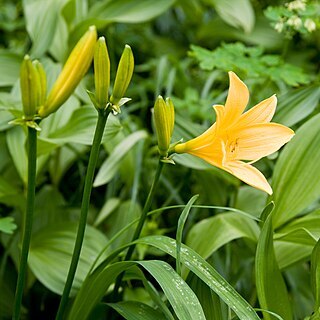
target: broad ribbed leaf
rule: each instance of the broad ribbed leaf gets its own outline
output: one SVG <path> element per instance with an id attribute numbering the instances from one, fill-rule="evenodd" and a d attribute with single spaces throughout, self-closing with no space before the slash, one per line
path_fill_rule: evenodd
<path id="1" fill-rule="evenodd" d="M 319 86 L 311 86 L 306 88 L 300 89 L 292 90 L 283 95 L 280 96 L 278 104 L 277 111 L 272 121 L 283 124 L 287 126 L 292 126 L 305 118 L 312 113 L 317 106 L 319 101 L 320 95 L 320 90 Z"/>
<path id="2" fill-rule="evenodd" d="M 254 26 L 255 20 L 255 15 L 250 0 L 227 0 L 229 1 L 221 0 L 213 0 L 214 6 L 217 12 L 224 21 L 228 24 L 238 28 L 239 27 L 243 29 L 247 33 L 251 32 Z"/>
<path id="3" fill-rule="evenodd" d="M 203 220 L 195 224 L 190 230 L 187 236 L 186 244 L 197 252 L 206 260 L 211 254 L 224 245 L 229 242 L 236 239 L 246 237 L 256 242 L 259 235 L 259 228 L 256 222 L 249 218 L 243 216 L 237 213 L 227 212 Z"/>
<path id="4" fill-rule="evenodd" d="M 287 289 L 276 260 L 274 251 L 273 242 L 272 215 L 270 213 L 263 226 L 259 239 L 256 252 L 256 258 L 255 269 L 257 293 L 261 308 L 270 311 L 274 312 L 287 320 L 292 319 L 292 314 L 291 307 L 289 302 Z M 268 313 L 264 311 L 264 319 L 271 320 L 274 318 Z"/>
<path id="5" fill-rule="evenodd" d="M 311 281 L 312 289 L 315 299 L 315 306 L 314 311 L 317 311 L 320 307 L 320 239 L 315 246 L 312 253 L 311 260 Z"/>
<path id="6" fill-rule="evenodd" d="M 15 54 L 5 50 L 0 50 L 0 75 L 1 73 L 0 82 L 0 87 L 3 86 L 11 86 L 15 84 L 19 77 L 20 65 L 22 61 L 22 57 L 19 56 Z"/>
<path id="7" fill-rule="evenodd" d="M 136 143 L 143 139 L 147 138 L 147 131 L 141 130 L 133 133 L 128 136 L 118 145 L 117 145 L 113 151 L 107 159 L 102 165 L 95 179 L 94 184 L 95 187 L 100 186 L 109 182 L 115 175 L 118 171 L 119 166 L 120 162 L 123 158 L 132 148 Z"/>
<path id="8" fill-rule="evenodd" d="M 98 116 L 96 110 L 91 106 L 86 106 L 75 110 L 70 120 L 66 125 L 54 131 L 50 132 L 47 138 L 50 142 L 52 142 L 60 144 L 64 144 L 72 142 L 86 145 L 90 145 L 92 144 L 95 128 L 97 121 Z M 106 126 L 102 140 L 104 142 L 106 141 L 118 133 L 121 128 L 118 119 L 109 115 Z"/>
<path id="9" fill-rule="evenodd" d="M 69 268 L 73 251 L 76 235 L 77 227 L 77 223 L 72 223 L 67 223 L 52 225 L 42 229 L 33 236 L 30 247 L 29 260 L 28 260 L 30 268 L 38 280 L 49 289 L 58 294 L 62 294 L 65 282 Z M 107 238 L 97 230 L 92 227 L 87 226 L 82 249 L 80 259 L 71 293 L 73 296 L 80 287 L 88 272 L 92 264 L 107 242 Z"/>
<path id="10" fill-rule="evenodd" d="M 124 23 L 141 23 L 152 19 L 166 11 L 168 9 L 174 4 L 175 0 L 141 0 L 137 1 L 133 0 L 119 0 L 115 1 L 98 1 L 90 8 L 87 19 L 83 20 L 74 27 L 71 37 L 73 40 L 81 38 L 80 37 L 90 25 L 94 24 L 98 28 L 102 28 L 111 23 L 117 22 Z"/>
<path id="11" fill-rule="evenodd" d="M 286 147 L 280 156 L 274 170 L 272 184 L 274 193 L 273 198 L 276 206 L 274 212 L 274 225 L 277 227 L 294 217 L 314 201 L 319 198 L 320 194 L 320 138 L 320 115 L 317 115 L 304 124 L 296 133 L 296 135 Z"/>
<path id="12" fill-rule="evenodd" d="M 23 0 L 24 11 L 26 20 L 26 27 L 33 44 L 32 49 L 32 53 L 37 57 L 41 56 L 50 46 L 54 36 L 56 30 L 57 18 L 59 13 L 60 5 L 61 1 L 55 0 L 48 0 L 44 1 L 40 0 Z"/>

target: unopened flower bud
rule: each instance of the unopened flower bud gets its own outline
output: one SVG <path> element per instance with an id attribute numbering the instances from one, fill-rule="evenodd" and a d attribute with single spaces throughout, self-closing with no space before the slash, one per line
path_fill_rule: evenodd
<path id="1" fill-rule="evenodd" d="M 124 96 L 125 93 L 128 87 L 133 73 L 134 65 L 134 59 L 132 51 L 129 45 L 126 45 L 121 57 L 118 67 L 114 84 L 112 95 L 110 98 L 110 102 L 115 105 L 117 105 Z"/>
<path id="2" fill-rule="evenodd" d="M 47 89 L 47 83 L 46 74 L 44 69 L 41 63 L 37 60 L 35 60 L 34 62 L 33 60 L 33 65 L 38 74 L 39 79 L 40 89 L 38 93 L 38 100 L 37 107 L 44 105 L 46 97 Z"/>
<path id="3" fill-rule="evenodd" d="M 44 105 L 39 110 L 39 115 L 43 118 L 56 111 L 71 95 L 87 71 L 92 61 L 95 46 L 97 38 L 96 26 L 91 26 L 78 42 L 69 56 L 58 78 L 52 88 Z"/>
<path id="4" fill-rule="evenodd" d="M 158 141 L 158 147 L 160 155 L 166 157 L 170 146 L 170 143 L 174 127 L 174 107 L 172 102 L 168 97 L 165 102 L 162 96 L 158 96 L 154 106 L 154 120 Z"/>
<path id="5" fill-rule="evenodd" d="M 110 62 L 107 48 L 106 43 L 104 37 L 100 37 L 96 44 L 94 56 L 94 68 L 95 90 L 95 97 L 97 104 L 97 108 L 105 108 L 108 102 L 108 93 L 110 82 Z"/>
<path id="6" fill-rule="evenodd" d="M 26 54 L 22 63 L 20 73 L 20 80 L 21 94 L 24 114 L 27 119 L 31 119 L 36 113 L 36 109 L 39 105 L 39 98 L 41 89 L 39 75 L 36 69 L 32 63 L 29 56 Z"/>

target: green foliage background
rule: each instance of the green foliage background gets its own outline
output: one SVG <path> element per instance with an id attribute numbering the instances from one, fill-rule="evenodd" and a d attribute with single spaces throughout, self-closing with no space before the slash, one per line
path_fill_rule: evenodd
<path id="1" fill-rule="evenodd" d="M 168 237 L 175 239 L 179 217 L 183 207 L 193 195 L 200 194 L 196 204 L 191 208 L 183 231 L 182 242 L 208 261 L 196 260 L 214 267 L 251 306 L 275 312 L 285 319 L 303 319 L 316 312 L 312 319 L 319 319 L 320 275 L 319 271 L 320 203 L 320 166 L 319 69 L 320 31 L 295 30 L 280 34 L 272 27 L 285 7 L 282 1 L 216 0 L 104 0 L 100 1 L 80 0 L 0 0 L 0 277 L 0 319 L 9 319 L 12 311 L 25 199 L 27 161 L 24 128 L 8 125 L 9 120 L 22 115 L 19 81 L 20 64 L 26 52 L 42 62 L 48 76 L 48 89 L 52 86 L 70 50 L 89 25 L 95 24 L 100 35 L 106 36 L 112 67 L 116 66 L 126 42 L 134 49 L 135 73 L 127 94 L 133 100 L 123 108 L 120 117 L 109 117 L 95 179 L 87 231 L 81 260 L 72 293 L 79 292 L 74 304 L 87 313 L 84 297 L 89 284 L 83 282 L 95 259 L 104 247 L 109 246 L 99 259 L 103 261 L 109 253 L 128 243 L 133 235 L 133 226 L 109 244 L 109 240 L 139 216 L 151 183 L 157 160 L 157 150 L 152 121 L 152 108 L 156 95 L 171 96 L 176 108 L 175 140 L 192 138 L 206 130 L 214 119 L 213 104 L 223 104 L 227 94 L 228 84 L 227 71 L 233 70 L 247 83 L 251 94 L 249 108 L 276 92 L 279 101 L 274 121 L 292 127 L 296 132 L 294 139 L 282 150 L 258 162 L 257 166 L 270 180 L 275 194 L 268 200 L 264 193 L 242 184 L 232 176 L 186 155 L 175 156 L 176 166 L 166 165 L 152 209 L 164 208 L 151 215 L 143 231 L 144 240 L 139 243 L 135 258 L 145 260 L 138 263 L 119 263 L 119 267 L 110 266 L 91 276 L 100 285 L 92 289 L 98 298 L 108 292 L 109 286 L 96 280 L 100 277 L 112 280 L 123 270 L 128 270 L 127 279 L 131 284 L 124 289 L 123 302 L 93 305 L 92 319 L 104 319 L 105 312 L 111 308 L 127 320 L 143 310 L 146 315 L 144 319 L 173 319 L 173 314 L 180 319 L 230 319 L 235 315 L 221 292 L 209 290 L 215 274 L 207 277 L 196 264 L 190 273 L 188 255 L 181 257 L 183 281 L 174 270 L 175 264 Z M 72 252 L 89 150 L 96 121 L 96 113 L 85 91 L 93 89 L 93 75 L 91 70 L 59 112 L 42 121 L 38 147 L 36 210 L 29 262 L 29 271 L 24 306 L 24 317 L 28 319 L 53 318 L 62 292 Z M 181 279 L 181 292 L 197 303 L 194 308 L 180 306 L 184 299 L 175 288 Z M 319 26 L 319 7 L 313 1 L 308 13 Z M 263 209 L 270 200 L 274 201 L 275 209 Z M 77 310 L 74 306 L 69 317 L 76 319 Z M 270 313 L 264 312 L 265 320 L 274 318 Z M 241 305 L 240 296 L 231 300 Z M 166 206 L 181 206 L 165 210 Z M 112 79 L 116 70 L 112 69 Z"/>

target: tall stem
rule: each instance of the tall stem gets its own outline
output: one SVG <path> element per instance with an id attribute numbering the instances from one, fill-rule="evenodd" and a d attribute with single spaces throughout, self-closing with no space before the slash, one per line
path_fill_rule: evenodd
<path id="1" fill-rule="evenodd" d="M 61 320 L 63 316 L 68 300 L 69 296 L 71 290 L 77 267 L 80 255 L 85 231 L 88 211 L 89 207 L 95 169 L 99 153 L 100 146 L 104 130 L 109 113 L 109 111 L 99 110 L 99 114 L 91 150 L 89 160 L 85 181 L 81 208 L 81 212 L 79 222 L 75 244 L 71 262 L 67 278 L 60 303 L 58 311 L 56 317 L 57 320 Z"/>
<path id="2" fill-rule="evenodd" d="M 20 320 L 20 315 L 23 292 L 24 288 L 27 269 L 27 263 L 30 243 L 32 230 L 33 218 L 35 196 L 36 178 L 36 170 L 37 148 L 37 131 L 33 128 L 28 127 L 27 147 L 28 157 L 28 174 L 27 193 L 26 212 L 24 222 L 24 227 L 22 244 L 22 248 L 20 260 L 18 277 L 15 296 L 15 300 L 13 314 L 13 319 Z"/>
<path id="3" fill-rule="evenodd" d="M 140 218 L 139 222 L 135 230 L 134 237 L 133 235 L 132 242 L 138 239 L 139 238 L 146 219 L 152 203 L 157 187 L 162 170 L 164 164 L 160 159 L 158 163 L 158 164 L 152 185 L 151 186 L 149 193 L 142 212 Z M 120 287 L 124 273 L 120 274 L 116 281 L 114 289 L 114 298 L 116 298 L 118 294 L 118 291 Z M 135 247 L 135 245 L 131 245 L 133 246 L 130 246 L 124 259 L 124 261 L 126 261 L 130 260 L 134 251 Z"/>
<path id="4" fill-rule="evenodd" d="M 154 196 L 159 180 L 162 170 L 164 164 L 163 162 L 159 160 L 157 168 L 152 185 L 151 186 L 149 193 L 142 212 L 141 215 L 140 219 L 135 231 L 134 235 L 132 239 L 132 242 L 138 239 L 139 238 L 146 219 L 152 203 Z M 127 261 L 131 259 L 135 246 L 130 246 L 125 257 L 124 261 Z"/>

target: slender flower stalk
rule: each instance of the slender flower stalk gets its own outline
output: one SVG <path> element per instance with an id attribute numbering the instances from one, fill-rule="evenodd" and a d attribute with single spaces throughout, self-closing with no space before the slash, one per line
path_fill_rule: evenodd
<path id="1" fill-rule="evenodd" d="M 82 200 L 81 211 L 75 244 L 71 262 L 67 278 L 60 303 L 56 319 L 62 319 L 64 314 L 75 275 L 80 255 L 85 231 L 88 211 L 89 210 L 90 198 L 92 189 L 94 174 L 99 153 L 101 141 L 103 136 L 104 131 L 107 119 L 110 112 L 109 108 L 105 110 L 99 109 L 98 112 L 98 119 L 96 127 L 87 170 Z"/>
<path id="2" fill-rule="evenodd" d="M 185 143 L 177 144 L 174 148 L 174 152 L 179 153 L 188 153 L 203 159 L 209 163 L 230 173 L 246 183 L 269 194 L 273 194 L 271 187 L 261 172 L 251 164 L 266 156 L 275 152 L 286 143 L 294 136 L 294 132 L 289 128 L 280 124 L 270 122 L 275 112 L 277 101 L 275 94 L 269 98 L 264 100 L 243 114 L 249 99 L 249 92 L 246 86 L 233 72 L 229 72 L 230 86 L 228 95 L 225 106 L 219 105 L 214 106 L 216 114 L 216 122 L 209 129 L 199 136 Z"/>
<path id="3" fill-rule="evenodd" d="M 36 129 L 28 127 L 28 136 L 27 140 L 28 150 L 28 177 L 27 192 L 26 213 L 24 219 L 24 228 L 22 244 L 22 248 L 20 260 L 18 277 L 15 298 L 13 314 L 13 319 L 20 320 L 20 315 L 23 292 L 24 288 L 27 269 L 27 263 L 30 243 L 32 230 L 35 197 L 36 175 L 37 134 Z"/>
<path id="4" fill-rule="evenodd" d="M 154 178 L 150 189 L 143 209 L 141 214 L 140 219 L 136 228 L 133 236 L 131 241 L 133 242 L 139 238 L 150 209 L 154 198 L 163 167 L 164 163 L 160 157 Z M 118 293 L 124 274 L 123 272 L 122 274 L 120 274 L 116 281 L 113 293 L 114 297 L 114 300 L 116 300 Z M 131 245 L 128 250 L 124 259 L 124 261 L 129 261 L 131 258 L 135 248 L 135 245 Z"/>

